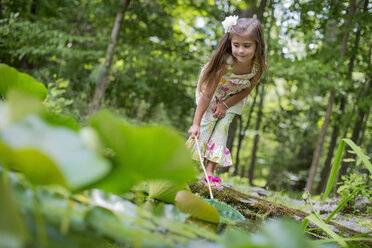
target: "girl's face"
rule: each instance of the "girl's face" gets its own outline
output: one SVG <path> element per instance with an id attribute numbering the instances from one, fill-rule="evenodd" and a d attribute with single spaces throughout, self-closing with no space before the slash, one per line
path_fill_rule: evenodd
<path id="1" fill-rule="evenodd" d="M 252 63 L 255 54 L 256 46 L 255 42 L 251 39 L 249 35 L 242 35 L 242 36 L 233 34 L 231 41 L 232 53 L 233 57 L 239 62 L 244 64 L 248 64 Z"/>

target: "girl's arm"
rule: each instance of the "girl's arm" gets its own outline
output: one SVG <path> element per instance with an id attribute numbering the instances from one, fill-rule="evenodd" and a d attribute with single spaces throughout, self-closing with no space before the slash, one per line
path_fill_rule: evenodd
<path id="1" fill-rule="evenodd" d="M 194 117 L 193 124 L 190 128 L 188 132 L 191 137 L 195 137 L 199 138 L 200 132 L 200 125 L 202 117 L 203 116 L 211 101 L 219 82 L 219 80 L 213 80 L 214 83 L 207 87 L 206 88 L 201 96 L 196 109 Z M 218 73 L 217 74 L 217 78 L 219 79 L 225 72 L 225 68 Z"/>
<path id="2" fill-rule="evenodd" d="M 238 93 L 233 95 L 224 101 L 225 103 L 229 108 L 233 106 L 242 100 L 249 95 L 253 88 L 256 86 L 257 82 L 252 82 L 251 85 Z M 221 104 L 216 105 L 214 109 L 213 108 L 214 114 L 212 115 L 216 118 L 222 118 L 225 116 L 227 108 L 223 103 L 219 103 Z"/>

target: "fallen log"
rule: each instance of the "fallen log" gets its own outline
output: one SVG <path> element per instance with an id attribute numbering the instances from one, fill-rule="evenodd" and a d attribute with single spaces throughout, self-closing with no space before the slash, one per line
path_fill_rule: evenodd
<path id="1" fill-rule="evenodd" d="M 213 194 L 214 198 L 238 210 L 245 218 L 256 220 L 264 220 L 271 217 L 280 216 L 285 216 L 300 222 L 304 220 L 309 214 L 303 211 L 278 204 L 269 201 L 260 197 L 249 195 L 243 193 L 228 187 L 226 187 L 222 190 L 213 189 Z M 354 230 L 331 221 L 330 220 L 327 224 L 335 233 L 340 234 L 344 237 L 353 237 L 351 236 L 362 234 L 361 232 Z M 204 198 L 209 198 L 209 189 L 202 183 L 194 183 L 189 185 L 192 192 L 198 194 Z M 314 228 L 318 227 L 314 223 L 310 222 L 309 225 L 310 228 Z M 364 242 L 369 245 L 372 245 L 371 241 Z M 368 238 L 372 238 L 371 233 L 368 237 Z M 315 235 L 320 233 L 315 231 Z"/>

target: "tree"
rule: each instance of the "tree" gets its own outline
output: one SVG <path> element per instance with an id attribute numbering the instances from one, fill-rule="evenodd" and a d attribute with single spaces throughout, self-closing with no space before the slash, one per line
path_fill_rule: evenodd
<path id="1" fill-rule="evenodd" d="M 311 165 L 308 179 L 306 184 L 306 188 L 309 192 L 312 190 L 312 186 L 319 162 L 326 133 L 330 117 L 332 112 L 332 108 L 334 101 L 336 95 L 335 90 L 331 90 L 328 102 L 327 109 L 325 115 L 323 124 L 321 130 L 319 134 L 316 148 Z M 352 17 L 355 12 L 355 0 L 350 0 L 349 12 L 347 20 L 345 23 L 345 29 L 349 27 L 352 21 Z M 347 31 L 344 29 L 343 39 L 341 45 L 340 56 L 341 58 L 345 56 L 346 48 L 349 35 Z"/>
<path id="2" fill-rule="evenodd" d="M 92 100 L 90 111 L 90 115 L 97 111 L 100 102 L 105 92 L 105 90 L 110 81 L 109 82 L 111 63 L 112 65 L 113 55 L 114 49 L 117 42 L 124 15 L 125 12 L 129 4 L 130 0 L 121 0 L 120 2 L 122 7 L 116 16 L 114 24 L 111 35 L 111 40 L 107 48 L 105 62 L 103 68 L 103 72 L 98 81 L 95 90 L 94 96 Z"/>

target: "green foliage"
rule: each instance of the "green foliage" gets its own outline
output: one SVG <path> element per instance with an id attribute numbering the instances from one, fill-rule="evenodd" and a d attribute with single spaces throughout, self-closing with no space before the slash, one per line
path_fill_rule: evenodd
<path id="1" fill-rule="evenodd" d="M 69 82 L 66 80 L 60 79 L 59 78 L 55 84 L 51 83 L 48 86 L 48 90 L 49 94 L 46 102 L 46 106 L 53 112 L 57 114 L 60 114 L 67 110 L 69 106 L 73 103 L 73 99 L 66 99 L 64 96 L 66 93 Z"/>
<path id="2" fill-rule="evenodd" d="M 358 192 L 363 190 L 367 188 L 367 186 L 363 186 L 356 188 L 351 194 L 347 196 L 341 201 L 337 207 L 327 218 L 325 222 L 326 223 L 337 213 L 347 204 L 349 203 L 349 200 L 353 198 Z"/>
<path id="3" fill-rule="evenodd" d="M 339 145 L 334 161 L 330 174 L 324 194 L 322 200 L 323 205 L 328 196 L 335 182 L 336 177 L 339 169 L 342 157 L 346 144 L 348 144 L 362 161 L 365 166 L 369 171 L 371 174 L 372 170 L 372 166 L 368 159 L 368 157 L 363 153 L 359 147 L 354 144 L 350 139 L 342 139 Z"/>
<path id="4" fill-rule="evenodd" d="M 349 175 L 342 176 L 343 181 L 341 186 L 337 189 L 337 193 L 339 193 L 344 199 L 348 196 L 355 190 L 361 186 L 365 185 L 365 182 L 368 181 L 365 175 L 358 175 L 354 173 L 352 173 Z M 372 199 L 372 192 L 367 188 L 366 190 L 363 190 L 358 194 L 368 199 Z M 369 175 L 370 179 L 372 179 L 372 175 Z"/>

